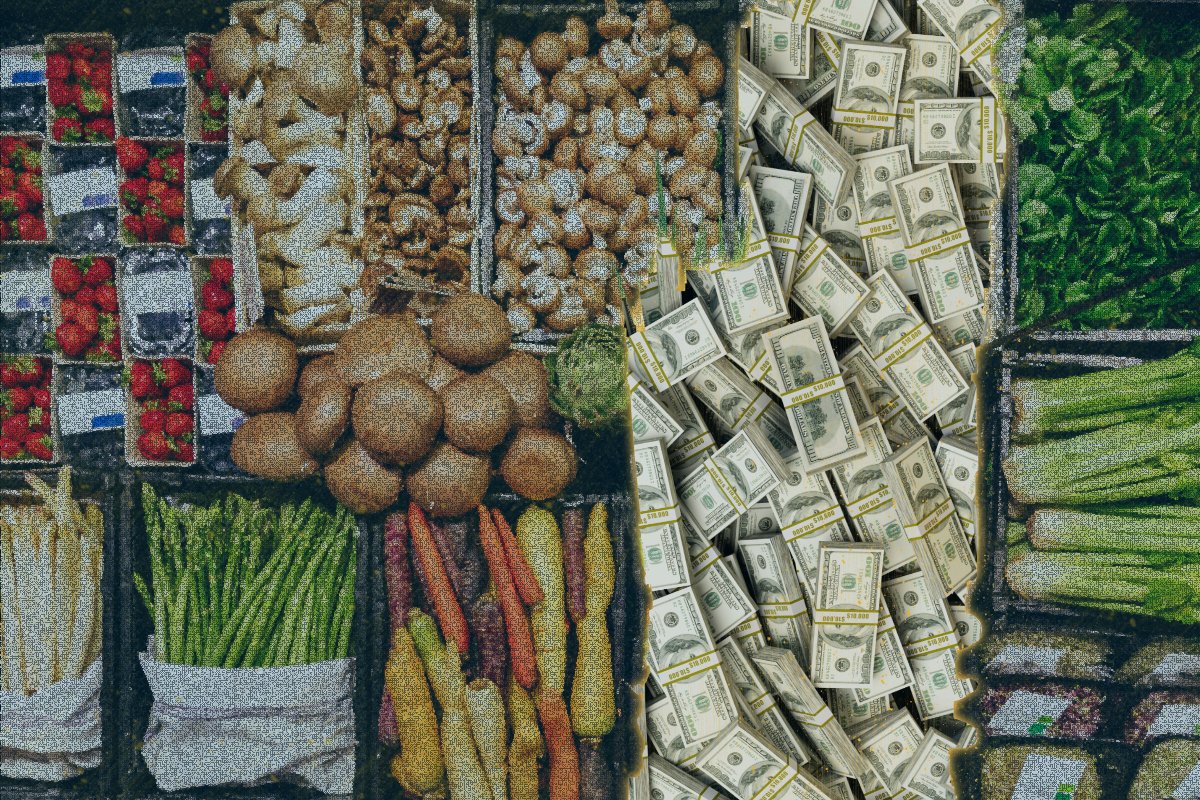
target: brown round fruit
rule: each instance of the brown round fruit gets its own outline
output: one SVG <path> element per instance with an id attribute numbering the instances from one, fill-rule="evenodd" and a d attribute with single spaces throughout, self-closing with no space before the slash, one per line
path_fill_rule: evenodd
<path id="1" fill-rule="evenodd" d="M 338 380 L 326 380 L 316 385 L 304 396 L 296 413 L 296 424 L 299 441 L 306 451 L 316 456 L 324 455 L 332 449 L 348 426 L 353 393 L 350 387 Z"/>
<path id="2" fill-rule="evenodd" d="M 485 370 L 483 374 L 497 381 L 507 389 L 514 403 L 517 425 L 532 428 L 543 427 L 549 422 L 549 392 L 547 372 L 540 359 L 522 351 L 514 351 Z"/>
<path id="3" fill-rule="evenodd" d="M 308 395 L 315 386 L 324 381 L 334 379 L 341 382 L 341 373 L 332 354 L 311 360 L 301 369 L 297 385 L 297 394 L 302 398 Z"/>
<path id="4" fill-rule="evenodd" d="M 577 465 L 576 451 L 560 433 L 544 429 L 523 428 L 518 430 L 501 461 L 500 470 L 505 482 L 517 493 L 531 500 L 543 500 L 558 496 L 575 477 Z"/>
<path id="5" fill-rule="evenodd" d="M 514 417 L 514 405 L 505 387 L 495 380 L 482 374 L 464 376 L 450 383 L 439 392 L 444 410 L 443 429 L 445 437 L 457 447 L 467 452 L 488 453 L 502 442 L 511 429 Z"/>
<path id="6" fill-rule="evenodd" d="M 439 442 L 425 460 L 407 475 L 407 489 L 412 500 L 433 517 L 454 517 L 475 510 L 482 501 L 487 490 L 491 472 L 489 459 L 465 453 L 448 442 Z"/>
<path id="7" fill-rule="evenodd" d="M 437 394 L 421 380 L 403 372 L 395 371 L 361 386 L 355 394 L 351 412 L 351 417 L 354 433 L 367 449 L 387 463 L 410 464 L 422 458 L 430 449 L 442 423 L 442 406 Z"/>
<path id="8" fill-rule="evenodd" d="M 351 327 L 342 337 L 332 355 L 344 382 L 352 386 L 358 386 L 398 370 L 418 378 L 424 378 L 428 371 L 432 357 L 432 351 L 424 333 L 413 317 L 407 314 L 386 314 L 368 317 Z"/>
<path id="9" fill-rule="evenodd" d="M 395 504 L 403 487 L 403 482 L 400 474 L 383 466 L 356 440 L 352 439 L 338 449 L 324 468 L 324 477 L 329 490 L 338 501 L 352 512 L 360 514 L 370 514 L 382 511 Z"/>
<path id="10" fill-rule="evenodd" d="M 282 481 L 296 480 L 315 474 L 319 468 L 318 462 L 301 446 L 297 433 L 296 419 L 293 414 L 284 412 L 269 412 L 248 417 L 234 434 L 230 449 L 231 458 L 237 467 L 247 473 L 271 480 Z"/>
<path id="11" fill-rule="evenodd" d="M 494 363 L 510 350 L 512 333 L 511 326 L 502 308 L 489 298 L 474 293 L 461 293 L 445 300 L 434 313 L 432 318 L 431 339 L 434 349 L 447 360 L 460 367 L 481 367 Z"/>
<path id="12" fill-rule="evenodd" d="M 215 368 L 214 378 L 216 391 L 228 405 L 250 414 L 255 414 L 275 409 L 287 400 L 295 385 L 298 366 L 296 347 L 292 341 L 278 334 L 258 329 L 244 332 L 231 339 L 223 350 Z"/>

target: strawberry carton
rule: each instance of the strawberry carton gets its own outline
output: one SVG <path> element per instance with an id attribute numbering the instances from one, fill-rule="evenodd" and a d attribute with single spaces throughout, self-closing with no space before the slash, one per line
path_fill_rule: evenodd
<path id="1" fill-rule="evenodd" d="M 36 137 L 0 136 L 0 243 L 45 243 L 49 238 L 45 207 L 43 181 L 43 141 Z"/>
<path id="2" fill-rule="evenodd" d="M 0 462 L 53 462 L 58 449 L 54 425 L 51 385 L 53 368 L 50 358 L 39 356 L 0 356 Z"/>
<path id="3" fill-rule="evenodd" d="M 54 291 L 52 309 L 54 329 L 47 346 L 54 351 L 56 361 L 61 364 L 119 364 L 122 360 L 118 280 L 115 256 L 52 256 L 51 260 L 50 279 Z"/>
<path id="4" fill-rule="evenodd" d="M 183 141 L 178 140 L 121 138 L 115 144 L 120 173 L 119 193 L 121 239 L 126 244 L 164 244 L 185 247 L 190 241 L 186 209 L 185 179 L 186 167 Z"/>
<path id="5" fill-rule="evenodd" d="M 117 138 L 118 132 L 114 104 L 113 60 L 114 44 L 110 36 L 103 34 L 56 34 L 46 37 L 46 80 L 50 112 L 47 116 L 48 135 L 53 141 L 66 144 L 85 143 L 111 143 Z"/>
<path id="6" fill-rule="evenodd" d="M 192 258 L 192 267 L 197 315 L 196 362 L 203 365 L 215 366 L 224 346 L 236 334 L 237 324 L 236 296 L 233 289 L 233 261 L 227 257 L 201 258 Z"/>
<path id="7" fill-rule="evenodd" d="M 188 73 L 185 67 L 184 48 L 167 46 L 120 52 L 116 56 L 116 81 L 118 100 L 118 115 L 122 132 L 127 136 L 179 138 L 184 136 Z"/>
<path id="8" fill-rule="evenodd" d="M 197 433 L 195 415 L 195 376 L 192 362 L 188 359 L 165 358 L 157 361 L 135 359 L 125 372 L 124 379 L 126 394 L 125 437 L 125 458 L 133 466 L 161 466 L 186 467 L 196 462 Z"/>
<path id="9" fill-rule="evenodd" d="M 188 142 L 228 142 L 228 108 L 230 87 L 217 79 L 211 65 L 212 36 L 193 34 L 187 37 L 185 59 L 189 77 L 186 131 Z"/>

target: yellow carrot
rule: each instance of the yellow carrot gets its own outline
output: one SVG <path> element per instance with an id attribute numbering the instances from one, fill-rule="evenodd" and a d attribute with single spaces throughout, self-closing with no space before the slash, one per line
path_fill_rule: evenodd
<path id="1" fill-rule="evenodd" d="M 391 773 L 406 791 L 420 795 L 428 794 L 443 784 L 445 773 L 438 733 L 438 723 L 421 659 L 417 653 L 410 633 L 401 625 L 397 625 L 392 635 L 392 647 L 385 669 L 385 680 L 396 718 L 401 751 L 391 762 Z"/>
<path id="2" fill-rule="evenodd" d="M 566 595 L 563 571 L 563 547 L 557 523 L 550 511 L 531 505 L 518 519 L 516 533 L 519 545 L 544 595 L 543 601 L 532 610 L 531 621 L 541 690 L 562 695 L 566 682 L 567 631 L 566 618 Z"/>
<path id="3" fill-rule="evenodd" d="M 585 616 L 577 627 L 577 658 L 571 694 L 571 717 L 575 733 L 581 737 L 601 737 L 607 734 L 615 724 L 615 690 L 612 669 L 611 646 L 607 624 L 607 611 L 613 595 L 615 580 L 615 564 L 607 521 L 607 509 L 603 503 L 597 503 L 590 512 L 584 546 L 585 586 Z"/>
<path id="4" fill-rule="evenodd" d="M 531 696 L 516 680 L 510 678 L 508 690 L 508 704 L 512 733 L 512 739 L 508 754 L 510 800 L 539 800 L 539 779 L 538 760 L 544 753 L 544 745 L 538 725 L 535 707 Z"/>
<path id="5" fill-rule="evenodd" d="M 508 795 L 507 788 L 507 725 L 503 699 L 497 686 L 490 680 L 480 679 L 471 682 L 467 688 L 467 702 L 472 732 L 479 751 L 481 761 L 491 787 L 494 800 L 506 800 Z"/>

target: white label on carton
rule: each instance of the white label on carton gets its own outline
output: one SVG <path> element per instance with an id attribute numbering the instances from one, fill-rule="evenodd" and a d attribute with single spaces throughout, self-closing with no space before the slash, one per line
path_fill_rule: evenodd
<path id="1" fill-rule="evenodd" d="M 213 178 L 196 180 L 191 181 L 191 196 L 193 211 L 193 218 L 197 221 L 216 219 L 229 219 L 231 215 L 231 201 L 219 198 L 215 193 Z"/>
<path id="2" fill-rule="evenodd" d="M 1038 736 L 1045 735 L 1046 730 L 1053 725 L 1070 705 L 1071 700 L 1022 690 L 1018 690 L 1012 693 L 988 724 L 989 731 L 1007 735 L 1024 736 Z"/>
<path id="3" fill-rule="evenodd" d="M 194 303 L 192 282 L 190 273 L 183 271 L 167 271 L 125 276 L 123 283 L 123 290 L 126 314 L 135 316 L 146 313 L 179 312 L 190 313 Z"/>
<path id="4" fill-rule="evenodd" d="M 186 83 L 186 77 L 182 47 L 166 52 L 141 52 L 119 53 L 116 59 L 116 68 L 121 92 L 136 91 L 159 88 L 183 88 Z"/>
<path id="5" fill-rule="evenodd" d="M 1200 676 L 1200 656 L 1180 653 L 1174 653 L 1164 657 L 1150 674 L 1156 678 L 1177 679 L 1187 676 Z"/>
<path id="6" fill-rule="evenodd" d="M 1188 704 L 1170 704 L 1162 707 L 1148 731 L 1149 735 L 1182 735 L 1191 736 L 1200 735 L 1200 705 Z"/>
<path id="7" fill-rule="evenodd" d="M 228 405 L 216 394 L 209 394 L 196 397 L 196 409 L 201 435 L 215 435 L 233 433 L 245 420 L 244 414 Z"/>
<path id="8" fill-rule="evenodd" d="M 67 436 L 103 430 L 119 429 L 125 425 L 125 407 L 123 391 L 119 388 L 62 395 L 58 399 L 58 417 L 61 435 Z"/>
<path id="9" fill-rule="evenodd" d="M 1200 800 L 1200 764 L 1196 764 L 1181 784 L 1170 795 L 1171 800 Z"/>
<path id="10" fill-rule="evenodd" d="M 0 312 L 9 313 L 50 311 L 52 287 L 49 269 L 41 270 L 15 271 L 0 274 Z"/>
<path id="11" fill-rule="evenodd" d="M 0 88 L 7 88 L 17 86 L 33 86 L 46 84 L 46 60 L 42 47 L 32 48 L 16 48 L 0 50 Z"/>
<path id="12" fill-rule="evenodd" d="M 1015 668 L 1020 671 L 1033 671 L 1044 675 L 1057 674 L 1057 667 L 1065 652 L 1059 648 L 1016 645 L 1008 645 L 1003 647 L 993 660 L 992 664 Z"/>
<path id="13" fill-rule="evenodd" d="M 50 205 L 55 215 L 62 216 L 89 210 L 104 208 L 115 208 L 117 204 L 117 185 L 115 173 L 110 169 L 89 169 L 49 176 L 44 181 L 49 193 Z"/>
<path id="14" fill-rule="evenodd" d="M 1025 760 L 1016 786 L 1009 800 L 1060 800 L 1064 797 L 1073 798 L 1087 763 L 1080 760 L 1060 758 L 1041 754 L 1031 754 Z"/>

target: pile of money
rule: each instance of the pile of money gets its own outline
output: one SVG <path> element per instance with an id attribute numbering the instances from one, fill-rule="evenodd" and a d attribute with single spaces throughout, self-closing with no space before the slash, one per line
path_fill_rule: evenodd
<path id="1" fill-rule="evenodd" d="M 739 201 L 725 245 L 682 259 L 668 241 L 660 242 L 655 273 L 640 293 L 641 319 L 631 313 L 630 382 L 644 559 L 651 600 L 646 729 L 653 763 L 636 792 L 728 798 L 954 798 L 948 754 L 972 743 L 971 730 L 953 718 L 955 704 L 974 689 L 956 670 L 957 653 L 980 639 L 981 624 L 967 607 L 977 568 L 977 349 L 984 337 L 993 206 L 1000 195 L 1008 133 L 995 96 L 991 49 L 1000 34 L 1000 11 L 986 0 L 757 0 L 746 17 L 737 68 Z"/>

